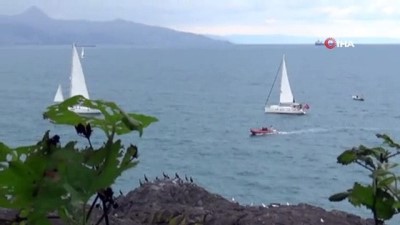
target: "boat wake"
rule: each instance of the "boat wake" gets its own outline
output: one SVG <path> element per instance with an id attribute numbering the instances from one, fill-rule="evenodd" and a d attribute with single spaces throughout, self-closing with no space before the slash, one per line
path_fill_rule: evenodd
<path id="1" fill-rule="evenodd" d="M 298 134 L 317 133 L 336 132 L 350 132 L 359 131 L 366 132 L 364 131 L 375 132 L 379 132 L 385 130 L 389 130 L 375 127 L 337 127 L 335 128 L 328 129 L 326 128 L 312 128 L 304 129 L 289 131 L 278 131 L 278 134 L 285 135 Z M 400 129 L 388 129 L 392 131 L 396 130 L 400 130 Z"/>
<path id="2" fill-rule="evenodd" d="M 320 128 L 308 128 L 310 129 L 305 129 L 290 131 L 278 131 L 278 134 L 288 135 L 293 134 L 297 134 L 314 133 L 320 133 L 329 131 L 328 129 Z"/>

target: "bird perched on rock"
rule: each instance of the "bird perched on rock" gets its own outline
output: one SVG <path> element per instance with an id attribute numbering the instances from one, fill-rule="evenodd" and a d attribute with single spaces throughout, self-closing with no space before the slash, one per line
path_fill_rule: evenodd
<path id="1" fill-rule="evenodd" d="M 190 182 L 189 181 L 187 177 L 185 173 L 185 178 L 186 182 Z"/>
<path id="2" fill-rule="evenodd" d="M 176 173 L 175 174 L 175 178 L 180 179 L 179 175 Z"/>
<path id="3" fill-rule="evenodd" d="M 147 178 L 145 174 L 144 177 L 145 182 L 149 182 L 148 178 Z"/>
<path id="4" fill-rule="evenodd" d="M 164 179 L 170 179 L 170 177 L 163 172 L 163 175 Z"/>

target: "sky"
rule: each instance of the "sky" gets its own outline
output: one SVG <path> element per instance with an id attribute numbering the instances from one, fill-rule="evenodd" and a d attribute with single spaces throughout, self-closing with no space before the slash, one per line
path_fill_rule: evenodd
<path id="1" fill-rule="evenodd" d="M 378 38 L 400 39 L 400 0 L 285 0 L 140 0 L 0 0 L 0 14 L 10 15 L 20 13 L 34 5 L 41 9 L 52 18 L 61 19 L 81 19 L 97 21 L 120 19 L 195 33 L 208 35 L 229 36 L 237 35 L 244 36 L 283 35 L 322 38 L 330 37 L 361 38 L 367 38 L 371 39 Z"/>

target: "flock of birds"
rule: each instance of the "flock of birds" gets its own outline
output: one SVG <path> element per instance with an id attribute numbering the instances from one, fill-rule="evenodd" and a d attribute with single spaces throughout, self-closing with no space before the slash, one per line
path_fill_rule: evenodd
<path id="1" fill-rule="evenodd" d="M 183 183 L 183 181 L 178 174 L 179 173 L 175 173 L 175 177 L 172 179 L 168 175 L 163 172 L 163 180 L 172 180 L 172 182 L 175 183 Z M 147 183 L 151 182 L 144 173 L 144 183 L 140 178 L 139 180 L 139 184 L 141 188 L 145 183 Z M 193 178 L 191 177 L 188 178 L 186 174 L 184 178 L 186 182 L 194 183 L 193 182 Z M 161 179 L 156 176 L 155 181 L 161 181 Z"/>
<path id="2" fill-rule="evenodd" d="M 187 177 L 187 175 L 184 176 L 184 180 L 177 174 L 179 173 L 175 173 L 175 178 L 174 176 L 171 180 L 171 177 L 163 172 L 163 179 L 161 179 L 156 176 L 154 181 L 156 182 L 165 181 L 171 181 L 174 183 L 182 184 L 185 180 L 188 183 L 192 183 L 194 182 L 192 177 Z M 144 173 L 144 180 L 143 182 L 140 178 L 139 180 L 139 184 L 141 188 L 143 186 L 147 183 L 152 183 L 146 175 Z M 265 208 L 272 207 L 278 207 L 282 205 L 283 204 L 277 203 L 272 203 L 268 205 L 266 205 L 263 203 L 260 205 Z M 231 201 L 236 203 L 237 202 L 232 196 Z M 290 205 L 287 201 L 286 205 L 288 206 Z M 255 203 L 251 203 L 250 206 L 253 206 L 254 204 Z"/>

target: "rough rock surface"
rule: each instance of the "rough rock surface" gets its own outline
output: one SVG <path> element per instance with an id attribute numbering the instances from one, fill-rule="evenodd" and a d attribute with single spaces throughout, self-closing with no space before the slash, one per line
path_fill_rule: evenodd
<path id="1" fill-rule="evenodd" d="M 372 225 L 374 221 L 370 219 L 366 220 L 354 215 L 339 211 L 334 210 L 329 212 L 321 208 L 306 204 L 292 205 L 279 205 L 273 204 L 262 206 L 243 206 L 225 199 L 219 195 L 210 193 L 204 189 L 191 182 L 184 182 L 179 179 L 168 179 L 145 183 L 140 187 L 130 192 L 125 196 L 119 196 L 116 200 L 119 206 L 110 213 L 110 224 L 121 225 L 149 225 L 147 224 L 161 225 L 272 225 Z M 0 221 L 3 222 L 9 218 L 13 218 L 12 212 L 0 210 Z M 60 224 L 60 221 L 54 221 L 54 224 Z M 94 213 L 98 217 L 99 213 Z"/>

